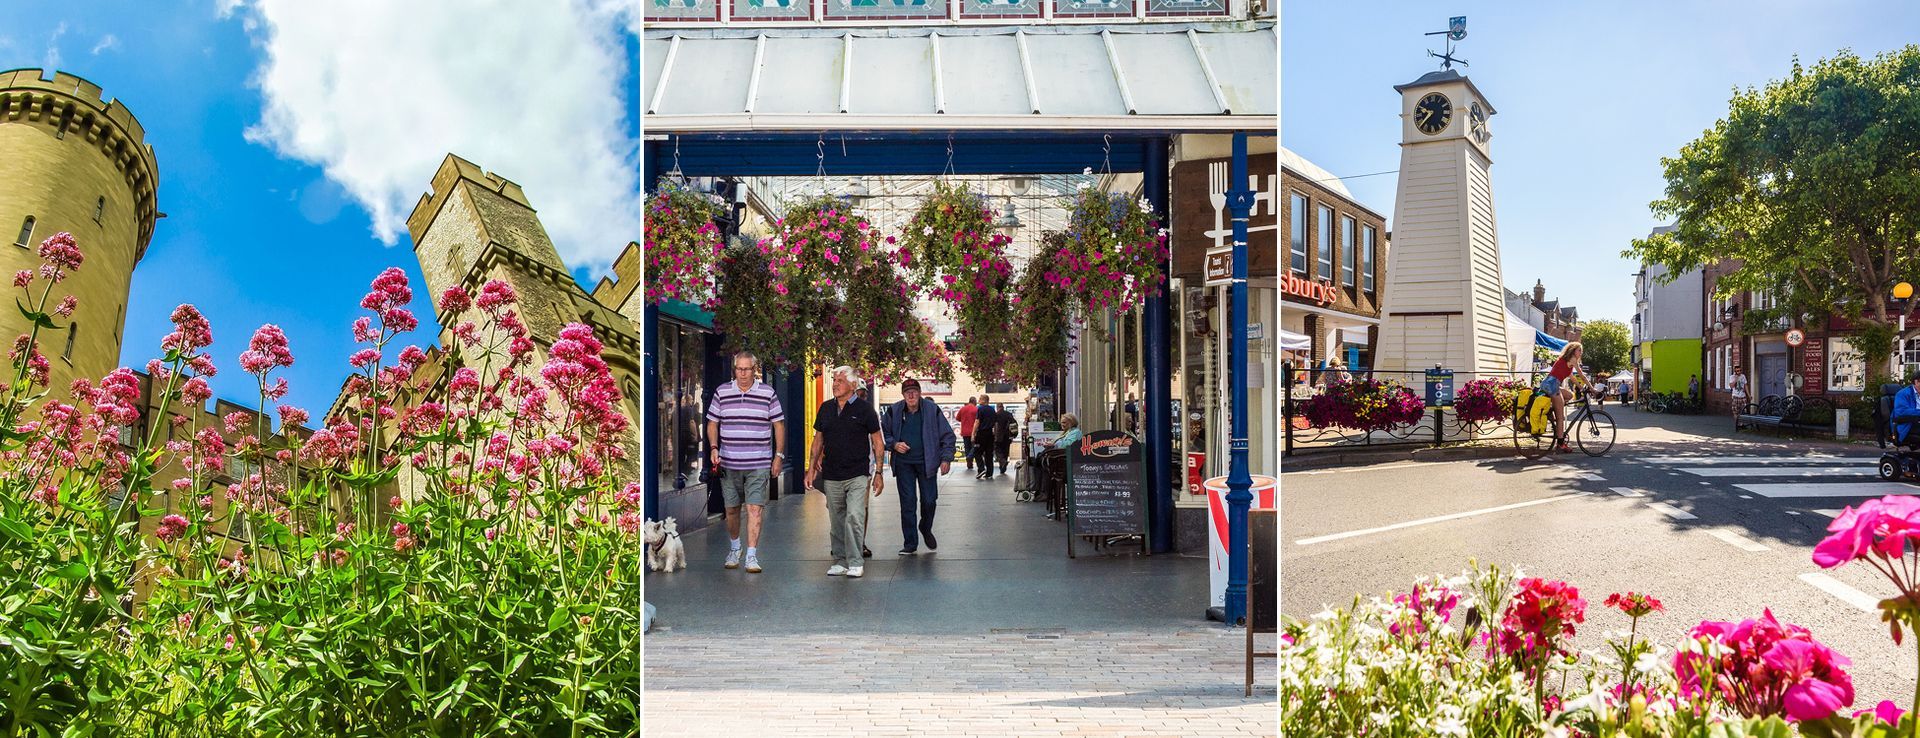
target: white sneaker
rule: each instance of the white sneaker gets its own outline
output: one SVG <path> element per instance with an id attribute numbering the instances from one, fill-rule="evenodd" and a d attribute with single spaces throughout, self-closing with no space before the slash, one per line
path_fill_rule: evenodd
<path id="1" fill-rule="evenodd" d="M 745 560 L 745 568 L 748 573 L 760 573 L 762 569 L 756 554 L 749 554 Z"/>
<path id="2" fill-rule="evenodd" d="M 864 566 L 857 566 L 847 569 L 846 576 L 850 578 L 859 578 L 863 576 L 864 572 Z"/>
<path id="3" fill-rule="evenodd" d="M 845 574 L 850 570 L 845 566 L 840 564 L 836 564 L 827 569 L 827 576 L 840 576 Z"/>
<path id="4" fill-rule="evenodd" d="M 739 568 L 744 551 L 740 549 L 732 549 L 726 557 L 724 564 L 724 568 L 729 570 Z"/>

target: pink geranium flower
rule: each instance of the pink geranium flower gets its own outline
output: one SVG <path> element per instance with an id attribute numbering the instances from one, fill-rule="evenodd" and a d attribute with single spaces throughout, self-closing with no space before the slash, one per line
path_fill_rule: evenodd
<path id="1" fill-rule="evenodd" d="M 1814 562 L 1825 568 L 1834 568 L 1854 560 L 1866 559 L 1874 553 L 1890 559 L 1902 557 L 1908 540 L 1920 541 L 1920 496 L 1888 496 L 1877 500 L 1867 501 L 1858 508 L 1848 507 L 1828 525 L 1828 529 L 1832 534 L 1815 546 L 1812 557 Z"/>
<path id="2" fill-rule="evenodd" d="M 1674 656 L 1674 666 L 1683 698 L 1718 697 L 1746 717 L 1784 716 L 1793 721 L 1821 720 L 1853 702 L 1854 694 L 1850 676 L 1845 670 L 1851 660 L 1816 641 L 1805 627 L 1778 622 L 1769 610 L 1760 618 L 1735 622 L 1703 621 L 1692 630 L 1693 638 L 1716 647 L 1710 651 L 1684 650 Z"/>

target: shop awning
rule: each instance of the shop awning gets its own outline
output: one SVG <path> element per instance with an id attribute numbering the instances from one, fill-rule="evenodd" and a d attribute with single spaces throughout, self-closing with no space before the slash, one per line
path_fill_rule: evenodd
<path id="1" fill-rule="evenodd" d="M 1234 131 L 1272 129 L 1278 112 L 1275 28 L 1270 21 L 987 27 L 784 28 L 653 29 L 643 32 L 641 92 L 648 132 L 820 130 L 936 130 L 1001 129 Z"/>
<path id="2" fill-rule="evenodd" d="M 1556 351 L 1564 349 L 1569 342 L 1562 339 L 1556 338 L 1535 329 L 1535 345 L 1547 348 Z"/>

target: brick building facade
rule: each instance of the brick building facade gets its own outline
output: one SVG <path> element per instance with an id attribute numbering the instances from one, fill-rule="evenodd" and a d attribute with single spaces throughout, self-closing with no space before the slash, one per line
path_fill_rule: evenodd
<path id="1" fill-rule="evenodd" d="M 1306 349 L 1289 352 L 1293 360 L 1306 360 L 1312 367 L 1336 363 L 1351 368 L 1369 368 L 1377 341 L 1387 272 L 1388 234 L 1384 217 L 1357 202 L 1337 178 L 1303 158 L 1282 148 L 1280 223 L 1283 250 L 1280 282 L 1283 330 L 1306 338 Z"/>

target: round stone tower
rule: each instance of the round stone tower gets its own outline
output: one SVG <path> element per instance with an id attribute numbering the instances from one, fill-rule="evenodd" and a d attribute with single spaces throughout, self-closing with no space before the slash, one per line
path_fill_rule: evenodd
<path id="1" fill-rule="evenodd" d="M 74 378 L 98 379 L 118 365 L 131 276 L 151 239 L 156 222 L 157 163 L 139 122 L 119 100 L 104 101 L 100 87 L 76 76 L 56 72 L 48 79 L 40 69 L 0 71 L 0 162 L 5 162 L 6 177 L 0 179 L 0 278 L 39 266 L 38 245 L 62 230 L 73 234 L 86 259 L 79 270 L 53 289 L 51 302 L 70 292 L 78 298 L 78 308 L 70 320 L 55 320 L 71 327 L 40 332 L 39 345 L 52 367 L 49 386 L 61 398 Z M 16 310 L 0 310 L 0 340 L 8 343 L 31 328 Z M 45 285 L 36 278 L 34 296 Z"/>

